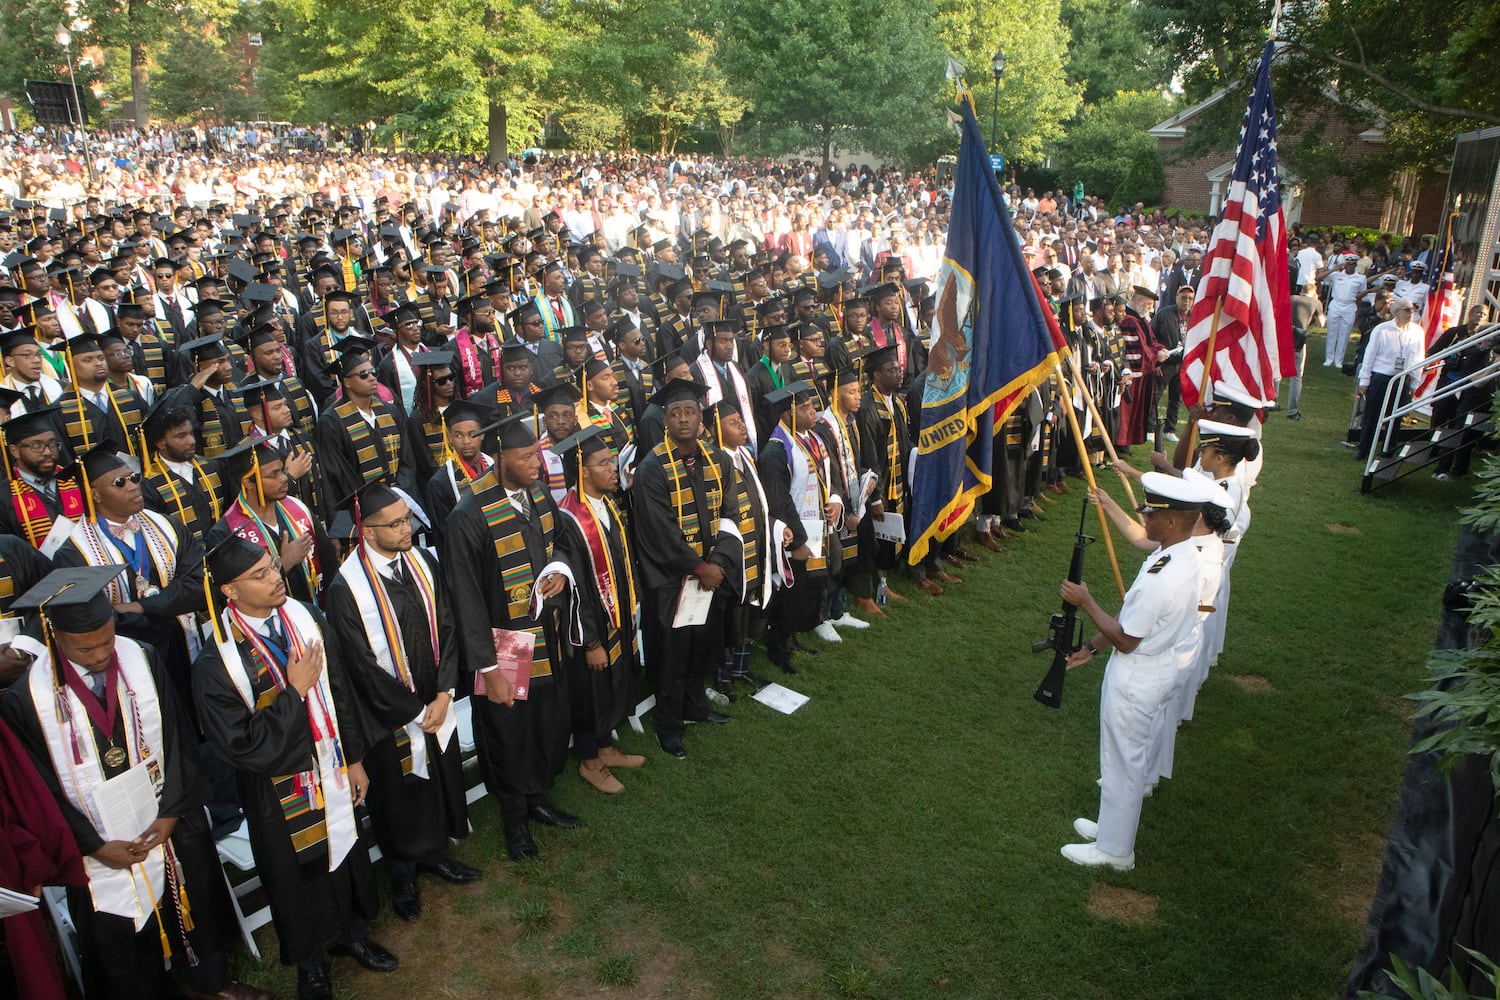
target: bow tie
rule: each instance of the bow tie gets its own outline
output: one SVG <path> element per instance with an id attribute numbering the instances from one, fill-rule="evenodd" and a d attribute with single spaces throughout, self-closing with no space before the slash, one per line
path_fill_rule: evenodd
<path id="1" fill-rule="evenodd" d="M 122 524 L 107 522 L 108 529 L 113 536 L 123 541 L 127 541 L 142 530 L 142 525 L 139 515 L 133 515 Z"/>

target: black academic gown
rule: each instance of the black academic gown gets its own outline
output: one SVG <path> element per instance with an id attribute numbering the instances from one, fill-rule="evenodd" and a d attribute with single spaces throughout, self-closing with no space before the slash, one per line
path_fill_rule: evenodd
<path id="1" fill-rule="evenodd" d="M 193 928 L 185 934 L 196 955 L 206 956 L 228 947 L 235 933 L 233 911 L 204 808 L 209 799 L 209 789 L 198 768 L 195 731 L 167 681 L 160 658 L 149 645 L 141 645 L 152 676 L 162 722 L 162 746 L 156 749 L 164 765 L 158 816 L 178 818 L 169 842 L 183 870 Z M 131 919 L 95 912 L 87 886 L 67 888 L 69 910 L 78 929 L 85 991 L 89 997 L 107 997 L 111 1000 L 153 1000 L 172 995 L 163 969 L 157 920 L 154 915 L 138 933 Z M 61 809 L 82 854 L 99 851 L 105 840 L 89 818 L 65 799 L 25 677 L 21 679 L 0 702 L 0 713 L 24 746 Z M 176 908 L 165 891 L 158 906 L 174 953 L 174 964 L 186 965 L 183 928 Z M 89 729 L 101 751 L 100 764 L 107 779 L 126 772 L 129 763 L 110 769 L 101 758 L 111 740 L 92 723 Z M 123 703 L 116 715 L 113 743 L 125 746 L 128 711 Z M 32 668 L 52 670 L 48 661 Z M 116 643 L 131 643 L 131 639 L 117 636 Z M 137 699 L 149 693 L 135 692 Z"/>
<path id="2" fill-rule="evenodd" d="M 228 395 L 232 387 L 227 386 L 218 391 L 200 389 L 189 382 L 169 390 L 162 404 L 168 407 L 184 405 L 192 412 L 197 444 L 196 452 L 200 455 L 212 458 L 234 447 L 244 436 L 240 413 L 219 394 Z M 216 417 L 220 429 L 217 437 L 210 432 L 210 417 Z"/>
<path id="3" fill-rule="evenodd" d="M 320 415 L 314 438 L 317 459 L 326 485 L 325 505 L 331 510 L 368 482 L 361 473 L 354 444 L 342 419 L 331 406 Z M 377 399 L 373 404 L 376 411 L 389 407 L 396 418 L 395 426 L 399 436 L 396 481 L 392 484 L 416 496 L 421 493 L 415 475 L 414 457 L 415 451 L 409 438 L 405 421 L 398 408 Z M 388 468 L 388 454 L 383 435 L 372 429 L 375 449 L 382 469 Z"/>
<path id="4" fill-rule="evenodd" d="M 449 470 L 451 461 L 440 466 L 427 482 L 424 494 L 427 512 L 433 521 L 433 544 L 440 552 L 444 550 L 443 537 L 447 519 L 462 499 L 470 494 L 466 475 L 460 467 L 450 479 Z"/>
<path id="5" fill-rule="evenodd" d="M 364 765 L 371 784 L 366 806 L 383 855 L 410 862 L 435 861 L 445 856 L 449 838 L 467 837 L 468 817 L 460 751 L 456 734 L 447 748 L 440 747 L 436 734 L 422 734 L 427 744 L 428 778 L 403 773 L 403 752 L 397 747 L 396 732 L 419 715 L 439 693 L 458 687 L 458 647 L 454 620 L 435 559 L 419 548 L 411 552 L 435 577 L 436 621 L 429 621 L 413 580 L 400 584 L 376 574 L 391 603 L 416 691 L 412 690 L 377 663 L 348 583 L 336 575 L 326 591 L 332 639 L 337 641 L 369 727 Z M 431 631 L 436 626 L 440 660 L 434 662 Z"/>
<path id="6" fill-rule="evenodd" d="M 556 596 L 543 609 L 543 637 L 553 670 L 549 677 L 533 677 L 528 699 L 508 707 L 476 694 L 473 699 L 476 741 L 487 788 L 498 799 L 507 827 L 524 822 L 527 807 L 546 795 L 565 765 L 571 719 L 562 654 L 562 640 L 554 620 L 562 595 Z M 519 629 L 531 625 L 530 619 L 512 620 L 509 611 L 509 597 L 484 511 L 476 496 L 468 495 L 459 502 L 446 522 L 442 563 L 445 585 L 458 623 L 464 666 L 472 672 L 495 662 L 492 628 Z M 554 558 L 540 528 L 540 513 L 544 508 L 559 516 L 544 489 L 529 518 L 517 515 L 513 530 L 519 531 L 534 575 Z"/>
<path id="7" fill-rule="evenodd" d="M 290 685 L 259 711 L 248 708 L 228 674 L 217 645 L 206 643 L 194 664 L 195 694 L 205 736 L 236 768 L 240 800 L 246 815 L 250 842 L 278 935 L 281 963 L 291 965 L 318 957 L 345 938 L 352 916 L 370 919 L 379 911 L 371 862 L 363 843 L 357 843 L 334 872 L 327 871 L 327 843 L 304 864 L 299 862 L 272 778 L 305 770 L 313 759 L 314 744 L 305 702 Z M 341 745 L 346 762 L 359 762 L 365 757 L 365 728 L 338 642 L 331 639 L 325 619 L 312 607 L 307 608 L 324 632 L 327 676 L 339 721 Z M 269 674 L 254 678 L 249 642 L 236 643 L 241 662 L 230 667 L 246 671 L 255 699 L 274 687 Z"/>
<path id="8" fill-rule="evenodd" d="M 634 712 L 633 681 L 636 656 L 631 591 L 622 569 L 629 565 L 622 539 L 626 527 L 610 514 L 603 537 L 612 565 L 622 568 L 612 580 L 613 600 L 622 620 L 617 636 L 618 652 L 603 671 L 588 667 L 586 647 L 595 642 L 603 643 L 607 653 L 615 631 L 592 570 L 589 549 L 584 536 L 570 517 L 562 514 L 556 547 L 558 556 L 570 566 L 577 584 L 576 592 L 584 645 L 570 648 L 567 657 L 568 682 L 572 708 L 572 731 L 589 734 L 598 739 L 606 738 Z"/>
<path id="9" fill-rule="evenodd" d="M 153 456 L 154 474 L 142 479 L 141 489 L 146 508 L 153 511 L 176 519 L 184 525 L 197 541 L 202 542 L 207 532 L 217 518 L 214 499 L 204 487 L 202 476 L 195 474 L 193 482 L 187 481 Z M 198 459 L 199 466 L 207 473 L 217 473 L 219 463 L 213 460 Z M 220 507 L 229 500 L 221 484 L 215 491 Z"/>
<path id="10" fill-rule="evenodd" d="M 26 592 L 50 572 L 52 567 L 49 561 L 23 539 L 9 534 L 0 534 L 0 614 L 8 614 L 15 599 Z"/>

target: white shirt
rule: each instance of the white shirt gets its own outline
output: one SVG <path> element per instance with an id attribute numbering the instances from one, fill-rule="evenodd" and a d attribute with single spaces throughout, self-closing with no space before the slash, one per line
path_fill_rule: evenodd
<path id="1" fill-rule="evenodd" d="M 1324 259 L 1315 247 L 1308 246 L 1299 251 L 1296 257 L 1298 264 L 1298 286 L 1303 287 L 1316 281 L 1316 273 L 1318 269 L 1324 266 Z"/>
<path id="2" fill-rule="evenodd" d="M 195 469 L 191 462 L 177 462 L 167 460 L 158 455 L 159 462 L 178 476 L 190 484 L 195 483 Z"/>
<path id="3" fill-rule="evenodd" d="M 1394 375 L 1403 368 L 1425 359 L 1425 332 L 1419 323 L 1411 322 L 1402 328 L 1393 319 L 1376 326 L 1370 333 L 1370 342 L 1358 373 L 1358 386 L 1362 389 L 1367 388 L 1373 374 Z"/>
<path id="4" fill-rule="evenodd" d="M 605 502 L 602 497 L 598 498 L 582 493 L 582 497 L 588 503 L 601 527 L 607 532 L 612 531 L 612 525 Z"/>
<path id="5" fill-rule="evenodd" d="M 1201 553 L 1190 537 L 1165 549 L 1159 548 L 1147 557 L 1126 595 L 1118 617 L 1119 626 L 1124 634 L 1141 639 L 1134 651 L 1128 654 L 1116 649 L 1111 662 L 1126 666 L 1176 670 L 1177 664 L 1176 649 L 1198 622 Z"/>
<path id="6" fill-rule="evenodd" d="M 1354 305 L 1367 288 L 1367 280 L 1365 276 L 1356 272 L 1351 274 L 1341 270 L 1331 274 L 1328 279 L 1331 304 L 1346 305 Z"/>

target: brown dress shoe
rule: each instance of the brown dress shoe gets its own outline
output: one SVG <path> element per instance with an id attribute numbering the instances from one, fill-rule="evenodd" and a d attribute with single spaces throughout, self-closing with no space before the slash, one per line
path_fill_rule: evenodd
<path id="1" fill-rule="evenodd" d="M 582 778 L 597 790 L 605 794 L 619 794 L 625 791 L 625 787 L 611 774 L 608 768 L 597 758 L 580 762 L 579 771 Z"/>
<path id="2" fill-rule="evenodd" d="M 989 533 L 990 537 L 997 541 L 1003 541 L 1008 540 L 1014 537 L 997 521 L 991 527 Z"/>
<path id="3" fill-rule="evenodd" d="M 1067 492 L 1068 490 L 1066 483 L 1060 481 L 1052 484 L 1050 486 L 1051 491 L 1056 495 L 1061 495 Z"/>
<path id="4" fill-rule="evenodd" d="M 942 555 L 940 560 L 956 567 L 963 565 L 963 561 L 956 553 Z"/>
<path id="5" fill-rule="evenodd" d="M 998 552 L 1001 548 L 1000 544 L 990 532 L 977 532 L 976 537 L 979 544 L 988 550 Z"/>
<path id="6" fill-rule="evenodd" d="M 607 767 L 639 768 L 645 765 L 646 757 L 642 755 L 628 754 L 623 753 L 613 746 L 598 748 L 598 759 Z"/>
<path id="7" fill-rule="evenodd" d="M 943 588 L 931 579 L 924 579 L 916 582 L 917 588 L 930 596 L 941 596 L 944 592 Z"/>
<path id="8" fill-rule="evenodd" d="M 861 612 L 870 617 L 884 618 L 888 616 L 872 598 L 861 597 L 855 599 L 856 606 Z"/>
<path id="9" fill-rule="evenodd" d="M 961 561 L 970 563 L 978 561 L 978 557 L 974 554 L 961 546 L 955 549 L 953 554 Z"/>
<path id="10" fill-rule="evenodd" d="M 940 583 L 945 584 L 958 584 L 963 582 L 961 577 L 946 572 L 940 569 L 932 571 L 931 576 Z"/>
<path id="11" fill-rule="evenodd" d="M 903 603 L 907 603 L 909 599 L 894 590 L 887 587 L 887 598 L 888 602 Z"/>

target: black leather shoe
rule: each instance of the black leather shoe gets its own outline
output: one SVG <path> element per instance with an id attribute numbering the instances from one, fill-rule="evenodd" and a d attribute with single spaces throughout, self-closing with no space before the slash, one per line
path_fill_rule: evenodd
<path id="1" fill-rule="evenodd" d="M 710 710 L 706 714 L 704 718 L 700 719 L 690 719 L 684 720 L 690 724 L 709 724 L 720 725 L 728 723 L 731 719 L 730 716 Z"/>
<path id="2" fill-rule="evenodd" d="M 516 861 L 534 860 L 539 857 L 539 851 L 529 831 L 529 827 L 523 825 L 506 831 L 505 836 L 507 853 L 511 860 Z"/>
<path id="3" fill-rule="evenodd" d="M 482 876 L 481 870 L 450 859 L 445 858 L 438 862 L 430 864 L 418 864 L 418 870 L 425 873 L 435 874 L 445 881 L 455 884 L 466 884 L 479 880 Z"/>
<path id="4" fill-rule="evenodd" d="M 558 808 L 549 802 L 544 801 L 536 805 L 531 806 L 528 812 L 531 820 L 550 826 L 562 829 L 573 829 L 581 826 L 581 820 L 577 817 Z"/>
<path id="5" fill-rule="evenodd" d="M 757 690 L 766 686 L 769 682 L 765 679 L 751 672 L 747 672 L 736 679 L 744 681 Z"/>
<path id="6" fill-rule="evenodd" d="M 397 916 L 406 921 L 415 921 L 421 915 L 421 905 L 415 882 L 393 883 L 392 910 Z"/>
<path id="7" fill-rule="evenodd" d="M 669 755 L 678 759 L 685 759 L 687 755 L 682 740 L 680 736 L 670 736 L 658 735 L 658 741 L 662 750 Z"/>
<path id="8" fill-rule="evenodd" d="M 298 968 L 297 995 L 298 1000 L 332 1000 L 333 996 L 331 981 L 326 968 L 320 968 L 315 972 L 311 972 Z"/>
<path id="9" fill-rule="evenodd" d="M 1012 532 L 1023 533 L 1026 529 L 1022 524 L 1019 518 L 1011 518 L 1002 520 L 1003 527 Z"/>
<path id="10" fill-rule="evenodd" d="M 388 951 L 367 937 L 338 946 L 331 950 L 332 954 L 350 957 L 367 970 L 375 972 L 392 972 L 398 967 L 398 959 Z"/>
<path id="11" fill-rule="evenodd" d="M 1044 522 L 1045 518 L 1040 515 L 1032 508 L 1027 508 L 1019 512 L 1019 517 L 1040 522 Z"/>

